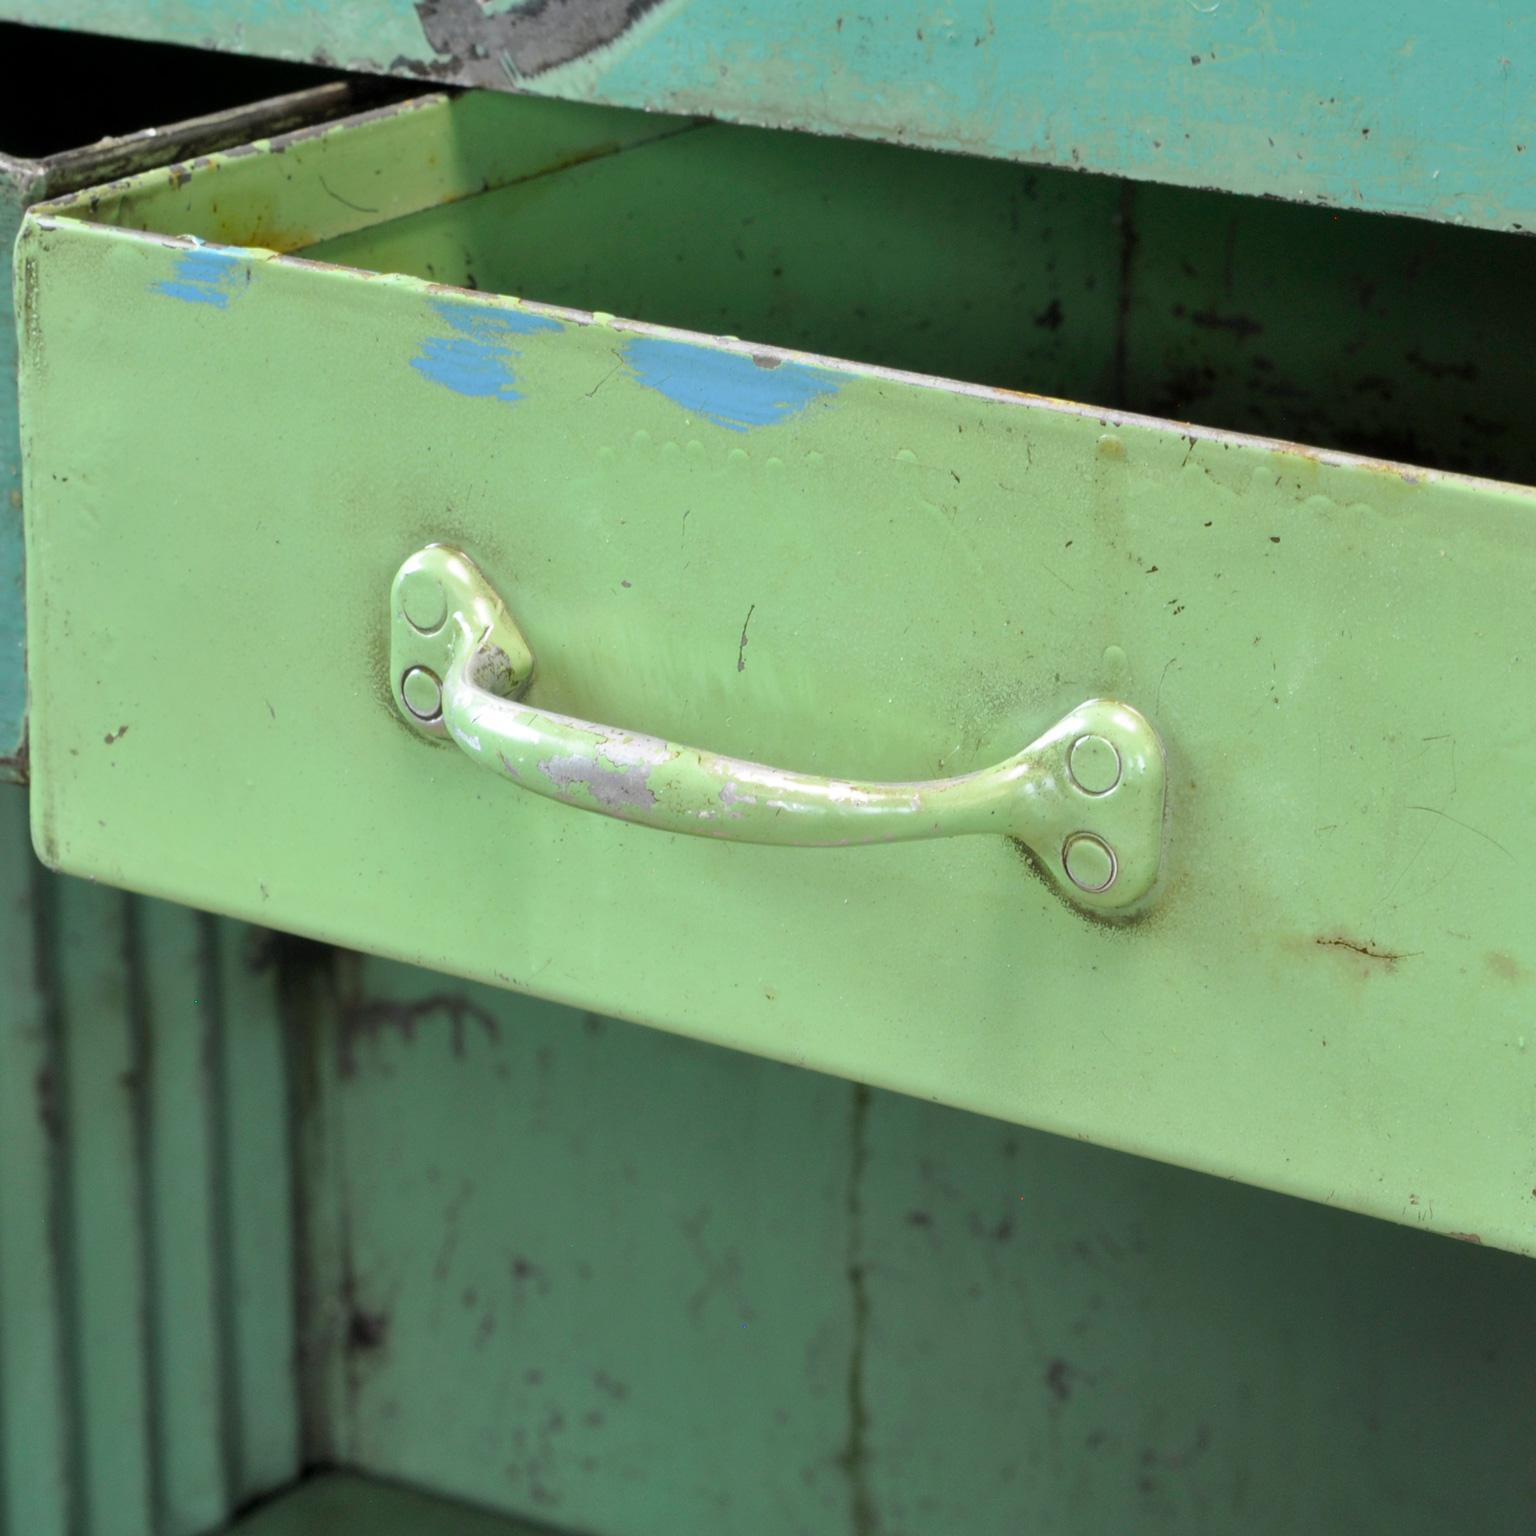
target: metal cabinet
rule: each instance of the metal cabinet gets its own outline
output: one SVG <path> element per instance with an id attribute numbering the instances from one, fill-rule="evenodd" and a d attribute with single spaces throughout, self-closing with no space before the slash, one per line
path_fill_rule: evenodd
<path id="1" fill-rule="evenodd" d="M 1481 59 L 1498 28 L 1475 8 L 1450 35 L 1410 8 L 1379 21 L 1401 47 L 1335 51 L 1343 22 L 1301 14 L 1280 52 L 1213 7 L 1137 31 L 1139 50 L 1204 39 L 1175 76 L 1143 71 L 1123 110 L 1052 109 L 1055 89 L 1096 56 L 1123 76 L 1124 10 L 803 20 L 793 67 L 739 7 L 379 7 L 67 3 L 57 21 L 514 86 L 530 95 L 435 95 L 221 151 L 93 164 L 99 185 L 50 184 L 17 249 L 32 697 L 32 868 L 20 796 L 0 826 L 0 1533 L 177 1536 L 342 1532 L 1525 1531 L 1531 1476 L 1530 713 L 1535 458 L 1518 407 L 1536 379 L 1523 243 L 1488 231 L 1357 216 L 1154 183 L 1206 182 L 1504 227 L 1524 218 L 1523 184 L 1500 168 L 1521 109 L 1437 69 L 1443 179 L 1404 154 L 1406 112 L 1428 86 L 1425 59 Z M 986 159 L 550 99 L 574 96 L 983 150 Z M 1311 96 L 1319 52 L 1346 60 L 1337 99 Z M 1182 104 L 1183 149 L 1155 128 L 1157 102 Z"/>

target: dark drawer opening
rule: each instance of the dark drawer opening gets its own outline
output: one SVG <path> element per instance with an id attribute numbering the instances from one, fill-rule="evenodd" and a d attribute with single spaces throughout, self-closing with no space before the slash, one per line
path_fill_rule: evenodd
<path id="1" fill-rule="evenodd" d="M 1522 408 L 1536 387 L 1536 248 L 1521 237 L 1351 211 L 1348 207 L 1307 206 L 1041 169 L 899 147 L 721 125 L 684 123 L 648 143 L 534 176 L 317 246 L 310 256 L 980 383 L 1489 477 L 1536 482 L 1536 444 Z M 463 152 L 473 159 L 548 103 L 504 99 L 460 118 Z"/>
<path id="2" fill-rule="evenodd" d="M 338 78 L 334 70 L 0 22 L 0 55 L 12 80 L 29 80 L 32 89 L 10 91 L 0 103 L 0 154 L 30 160 L 52 159 L 93 145 L 103 138 L 119 138 L 190 118 L 237 108 L 256 100 L 308 89 Z"/>

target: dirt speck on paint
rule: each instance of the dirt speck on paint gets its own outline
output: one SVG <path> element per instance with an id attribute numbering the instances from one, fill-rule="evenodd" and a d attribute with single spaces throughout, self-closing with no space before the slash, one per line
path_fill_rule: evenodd
<path id="1" fill-rule="evenodd" d="M 1489 951 L 1485 956 L 1485 962 L 1490 972 L 1498 978 L 1513 983 L 1517 983 L 1530 977 L 1532 973 L 1530 969 L 1521 964 L 1514 956 L 1502 951 Z"/>
<path id="2" fill-rule="evenodd" d="M 1070 1400 L 1072 1393 L 1072 1385 L 1073 1369 L 1066 1360 L 1058 1357 L 1052 1359 L 1047 1366 L 1044 1379 L 1048 1390 L 1056 1401 L 1064 1404 Z"/>

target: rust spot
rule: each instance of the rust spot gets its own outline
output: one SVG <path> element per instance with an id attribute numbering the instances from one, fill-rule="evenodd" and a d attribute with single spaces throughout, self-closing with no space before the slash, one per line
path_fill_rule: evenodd
<path id="1" fill-rule="evenodd" d="M 1190 312 L 1189 318 L 1192 323 L 1203 328 L 1225 330 L 1242 339 L 1262 333 L 1264 328 L 1262 323 L 1244 315 L 1224 315 L 1208 310 Z"/>
<path id="2" fill-rule="evenodd" d="M 745 671 L 745 650 L 749 643 L 748 628 L 755 609 L 755 603 L 750 605 L 742 626 L 739 640 L 736 670 L 740 673 Z"/>
<path id="3" fill-rule="evenodd" d="M 1479 1234 L 1468 1232 L 1453 1232 L 1446 1233 L 1451 1238 L 1478 1246 L 1483 1246 L 1483 1240 Z"/>
<path id="4" fill-rule="evenodd" d="M 1529 969 L 1521 964 L 1514 956 L 1502 951 L 1489 951 L 1485 956 L 1485 962 L 1489 970 L 1496 976 L 1509 982 L 1516 983 L 1528 977 L 1531 973 Z"/>
<path id="5" fill-rule="evenodd" d="M 1045 1373 L 1045 1382 L 1048 1389 L 1057 1401 L 1064 1403 L 1070 1400 L 1072 1368 L 1065 1360 L 1058 1357 L 1050 1360 Z"/>
<path id="6" fill-rule="evenodd" d="M 51 1067 L 42 1067 L 33 1079 L 38 1115 L 48 1140 L 57 1144 L 62 1138 L 62 1114 L 55 1073 Z"/>
<path id="7" fill-rule="evenodd" d="M 386 1339 L 389 1320 L 386 1314 L 354 1306 L 349 1316 L 346 1339 L 347 1352 L 354 1354 L 375 1352 L 383 1348 Z"/>
<path id="8" fill-rule="evenodd" d="M 446 1015 L 452 1029 L 451 1047 L 454 1055 L 462 1059 L 466 1050 L 468 1025 L 477 1024 L 491 1044 L 500 1042 L 499 1024 L 488 1010 L 459 994 L 438 993 L 410 1002 L 374 998 L 352 1002 L 343 1008 L 338 1039 L 341 1075 L 345 1078 L 356 1074 L 356 1043 L 361 1037 L 376 1042 L 386 1029 L 394 1029 L 408 1042 L 414 1041 L 418 1027 L 423 1020 L 439 1014 Z"/>
<path id="9" fill-rule="evenodd" d="M 1405 360 L 1410 366 L 1436 380 L 1455 379 L 1464 382 L 1475 382 L 1479 375 L 1479 369 L 1472 363 L 1455 364 L 1435 362 L 1426 358 L 1416 349 L 1405 354 Z"/>
<path id="10" fill-rule="evenodd" d="M 1390 968 L 1405 958 L 1411 958 L 1415 952 L 1395 952 L 1381 948 L 1372 941 L 1363 942 L 1340 935 L 1319 937 L 1313 942 L 1320 947 L 1344 950 L 1366 959 L 1382 963 Z"/>

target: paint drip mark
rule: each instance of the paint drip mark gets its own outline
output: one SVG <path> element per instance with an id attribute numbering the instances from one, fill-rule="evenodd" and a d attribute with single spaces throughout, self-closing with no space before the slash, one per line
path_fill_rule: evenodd
<path id="1" fill-rule="evenodd" d="M 437 301 L 432 306 L 442 320 L 458 334 L 425 338 L 411 366 L 425 377 L 461 395 L 478 398 L 492 398 L 511 403 L 523 398 L 515 380 L 515 364 L 522 355 L 511 339 L 543 331 L 562 331 L 561 323 L 547 317 L 504 307 L 479 306 L 453 301 Z"/>
<path id="2" fill-rule="evenodd" d="M 625 360 L 638 382 L 688 411 L 736 433 L 779 423 L 802 411 L 819 398 L 837 393 L 841 381 L 834 373 L 791 362 L 767 370 L 752 356 L 662 338 L 636 337 L 625 346 Z"/>
<path id="3" fill-rule="evenodd" d="M 249 263 L 243 252 L 198 243 L 183 254 L 177 264 L 175 278 L 154 284 L 154 292 L 186 302 L 204 304 L 225 309 L 243 282 L 249 281 Z"/>

